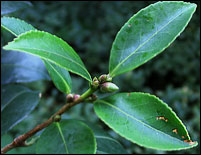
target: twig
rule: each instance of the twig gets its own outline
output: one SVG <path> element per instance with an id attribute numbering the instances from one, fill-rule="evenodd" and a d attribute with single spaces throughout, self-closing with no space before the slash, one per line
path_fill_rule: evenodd
<path id="1" fill-rule="evenodd" d="M 1 149 L 1 154 L 3 154 L 14 148 L 18 147 L 22 147 L 27 145 L 26 144 L 25 141 L 29 138 L 33 136 L 34 134 L 50 125 L 53 121 L 54 123 L 54 116 L 59 115 L 61 115 L 66 111 L 72 107 L 82 102 L 83 101 L 97 90 L 97 88 L 93 89 L 94 88 L 89 88 L 86 92 L 77 99 L 70 103 L 65 104 L 65 105 L 54 114 L 47 120 L 43 123 L 36 126 L 36 127 L 24 134 L 19 136 L 13 140 L 13 142 L 5 146 L 5 147 Z"/>

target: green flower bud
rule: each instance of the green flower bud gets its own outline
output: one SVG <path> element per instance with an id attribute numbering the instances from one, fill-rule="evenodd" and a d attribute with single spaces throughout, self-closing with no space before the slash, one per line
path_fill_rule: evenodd
<path id="1" fill-rule="evenodd" d="M 109 76 L 109 73 L 108 75 L 104 74 L 100 76 L 99 79 L 100 83 L 109 82 L 111 82 L 112 81 L 112 77 Z"/>
<path id="2" fill-rule="evenodd" d="M 113 81 L 112 80 L 112 76 L 111 78 L 109 74 L 108 73 L 106 81 L 109 82 Z"/>
<path id="3" fill-rule="evenodd" d="M 107 77 L 107 76 L 108 75 L 104 74 L 100 76 L 99 79 L 99 80 L 101 83 L 106 81 Z"/>
<path id="4" fill-rule="evenodd" d="M 53 116 L 55 117 L 53 118 L 55 122 L 59 122 L 61 120 L 61 116 L 59 115 L 55 115 L 57 116 Z"/>
<path id="5" fill-rule="evenodd" d="M 119 90 L 118 85 L 117 87 L 114 83 L 108 82 L 104 83 L 100 86 L 100 91 L 104 93 L 111 93 L 116 91 Z"/>
<path id="6" fill-rule="evenodd" d="M 92 89 L 97 89 L 99 85 L 99 82 L 97 78 L 95 77 L 92 82 L 90 86 Z"/>

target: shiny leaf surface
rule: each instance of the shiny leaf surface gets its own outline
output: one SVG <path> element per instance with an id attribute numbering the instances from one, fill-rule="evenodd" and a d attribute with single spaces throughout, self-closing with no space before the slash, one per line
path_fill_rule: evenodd
<path id="1" fill-rule="evenodd" d="M 166 150 L 177 150 L 191 148 L 197 145 L 197 142 L 192 142 L 185 127 L 181 121 L 167 104 L 166 104 L 155 96 L 143 93 L 119 93 L 102 99 L 95 102 L 95 111 L 99 118 L 103 121 L 110 127 L 119 134 L 129 140 L 142 146 L 155 149 Z"/>
<path id="2" fill-rule="evenodd" d="M 15 83 L 26 82 L 30 82 L 40 80 L 50 80 L 50 78 L 45 67 L 45 66 L 40 58 L 32 56 L 32 55 L 25 53 L 18 52 L 14 51 L 8 51 L 2 50 L 1 53 L 1 84 Z"/>
<path id="3" fill-rule="evenodd" d="M 69 72 L 65 69 L 60 67 L 49 61 L 44 60 L 45 65 L 55 85 L 60 91 L 67 94 L 71 92 L 72 87 L 72 83 L 71 78 Z"/>
<path id="4" fill-rule="evenodd" d="M 120 74 L 130 71 L 143 64 L 157 55 L 166 49 L 180 34 L 184 30 L 191 18 L 196 9 L 196 4 L 191 3 L 179 2 L 174 2 L 169 1 L 165 2 L 158 2 L 147 7 L 141 10 L 136 14 L 128 20 L 118 33 L 113 43 L 111 51 L 109 66 L 109 73 L 112 78 Z"/>
<path id="5" fill-rule="evenodd" d="M 17 36 L 21 34 L 31 30 L 35 30 L 35 28 L 31 25 L 27 23 L 22 20 L 12 17 L 2 17 L 1 20 L 1 26 L 16 36 Z"/>
<path id="6" fill-rule="evenodd" d="M 128 154 L 121 144 L 116 140 L 113 138 L 108 134 L 99 126 L 96 126 L 98 125 L 92 123 L 86 122 L 86 123 L 93 131 L 96 139 L 97 145 L 97 149 L 96 154 Z"/>
<path id="7" fill-rule="evenodd" d="M 44 59 L 42 59 L 55 85 L 61 92 L 66 93 L 70 93 L 71 91 L 72 85 L 71 78 L 68 71 L 67 70 L 56 65 Z M 4 17 L 2 18 L 1 19 L 1 26 L 16 36 L 31 30 L 36 30 L 34 27 L 27 23 L 23 21 L 16 18 Z M 29 58 L 33 58 L 33 61 L 31 61 L 25 65 L 25 68 L 32 65 L 32 63 L 35 63 L 34 60 L 38 60 L 41 58 L 34 57 L 26 53 L 17 53 L 19 54 L 15 56 L 25 55 L 29 55 Z M 26 72 L 20 73 L 22 72 L 14 72 L 17 73 L 19 75 L 24 75 L 24 74 L 29 77 L 29 80 L 36 76 L 42 76 L 39 74 L 26 74 Z M 12 71 L 18 70 L 20 69 L 17 66 L 14 68 L 9 69 Z M 4 67 L 5 74 L 3 75 L 9 74 L 8 69 Z M 36 69 L 35 68 L 34 66 L 32 69 L 28 70 L 28 71 Z M 17 58 L 12 56 L 12 58 L 16 60 L 16 59 Z M 41 66 L 44 66 L 42 63 Z M 26 61 L 28 61 L 27 58 Z M 10 64 L 9 67 L 11 67 Z"/>
<path id="8" fill-rule="evenodd" d="M 44 132 L 41 134 L 40 138 L 37 143 L 36 149 L 36 153 L 39 154 L 94 154 L 96 151 L 96 142 L 92 130 L 86 125 L 83 122 L 75 120 L 63 120 L 60 122 L 55 122 L 46 128 Z"/>
<path id="9" fill-rule="evenodd" d="M 72 72 L 81 76 L 91 82 L 91 78 L 82 61 L 75 51 L 65 42 L 61 39 L 47 32 L 39 31 L 34 30 L 36 31 L 30 31 L 22 34 L 17 38 L 13 41 L 8 44 L 8 45 L 4 46 L 4 49 L 9 50 L 14 50 L 29 53 L 40 57 L 45 60 L 49 61 Z"/>
<path id="10" fill-rule="evenodd" d="M 32 6 L 32 4 L 30 2 L 26 1 L 1 1 L 1 15 L 3 15 L 11 13 L 19 10 L 25 8 Z"/>
<path id="11" fill-rule="evenodd" d="M 2 95 L 1 102 L 1 134 L 3 134 L 7 132 L 7 131 L 11 129 L 20 122 L 24 119 L 25 119 L 27 115 L 32 112 L 38 103 L 39 99 L 39 92 L 35 91 L 33 91 L 25 87 L 17 85 L 10 85 L 12 84 L 8 85 L 2 86 L 1 91 L 1 97 Z"/>

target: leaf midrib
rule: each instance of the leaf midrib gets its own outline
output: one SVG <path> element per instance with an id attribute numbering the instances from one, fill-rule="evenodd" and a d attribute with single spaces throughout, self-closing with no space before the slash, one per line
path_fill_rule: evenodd
<path id="1" fill-rule="evenodd" d="M 28 92 L 28 90 L 24 90 L 22 91 L 21 91 L 15 95 L 6 103 L 5 103 L 4 107 L 1 108 L 1 112 L 2 111 L 14 100 L 19 96 L 23 94 L 24 93 Z"/>
<path id="2" fill-rule="evenodd" d="M 127 57 L 118 64 L 113 70 L 110 74 L 112 77 L 114 72 L 115 71 L 126 61 L 134 54 L 142 47 L 150 40 L 155 36 L 166 27 L 172 22 L 179 16 L 185 12 L 185 11 L 189 9 L 190 8 L 188 8 L 184 10 L 179 14 L 171 20 L 166 24 L 163 26 L 151 36 L 143 43 L 137 47 L 135 51 L 133 52 Z"/>
<path id="3" fill-rule="evenodd" d="M 34 48 L 13 48 L 16 50 L 20 50 L 20 51 L 28 53 L 33 55 L 36 56 L 36 54 L 35 54 L 25 51 L 26 49 L 31 50 L 36 50 L 44 52 L 48 54 L 50 53 L 54 55 L 59 56 L 72 62 L 76 64 L 82 68 L 87 74 L 88 76 L 88 80 L 91 81 L 90 75 L 89 74 L 87 70 L 81 65 L 72 59 L 70 59 L 67 57 L 65 57 L 56 53 L 49 52 L 45 50 Z M 68 68 L 66 67 L 64 67 L 60 65 L 56 62 L 43 56 L 41 56 L 37 55 L 37 56 L 38 56 L 44 59 L 57 64 L 58 65 L 64 68 Z M 7 47 L 3 48 L 5 49 L 12 50 L 12 46 L 11 48 Z M 69 69 L 70 71 L 76 73 L 80 73 L 78 72 L 72 71 L 72 69 Z M 9 45 L 10 44 L 6 45 L 9 46 Z"/>
<path id="4" fill-rule="evenodd" d="M 180 142 L 184 142 L 182 141 L 181 140 L 171 136 L 161 131 L 154 128 L 148 124 L 145 123 L 140 120 L 139 120 L 131 115 L 129 114 L 128 114 L 117 107 L 116 107 L 108 102 L 107 102 L 103 100 L 99 100 L 99 102 L 101 102 L 110 106 L 118 111 L 119 111 L 128 117 L 131 117 L 129 118 L 133 119 L 142 124 L 145 126 L 146 126 L 151 129 L 155 130 L 157 132 L 167 136 L 173 139 L 179 140 Z"/>
<path id="5" fill-rule="evenodd" d="M 47 61 L 46 62 L 57 74 L 59 78 L 60 76 L 60 78 L 63 82 L 65 86 L 66 90 L 65 88 L 66 93 L 71 90 L 70 89 L 70 88 L 63 77 L 59 74 L 55 68 Z"/>
<path id="6" fill-rule="evenodd" d="M 66 151 L 66 154 L 70 154 L 69 153 L 66 141 L 65 140 L 63 133 L 60 126 L 59 122 L 56 122 L 56 125 L 58 129 L 63 142 L 64 142 L 64 146 Z"/>

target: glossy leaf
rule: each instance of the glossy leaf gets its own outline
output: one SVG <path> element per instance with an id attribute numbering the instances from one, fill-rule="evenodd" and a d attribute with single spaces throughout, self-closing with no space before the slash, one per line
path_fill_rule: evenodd
<path id="1" fill-rule="evenodd" d="M 147 7 L 143 9 L 136 14 L 128 20 L 118 33 L 113 43 L 111 51 L 109 66 L 109 73 L 112 78 L 118 75 L 132 70 L 143 64 L 163 51 L 177 38 L 187 25 L 196 9 L 196 4 L 191 3 L 179 2 L 174 2 L 169 1 L 165 2 L 158 2 Z"/>
<path id="2" fill-rule="evenodd" d="M 155 96 L 143 93 L 121 93 L 111 96 L 107 97 L 103 99 L 96 101 L 94 107 L 95 111 L 99 118 L 103 121 L 110 127 L 119 134 L 129 140 L 142 146 L 155 149 L 166 150 L 177 150 L 191 148 L 197 145 L 197 142 L 191 142 L 190 138 L 187 131 L 181 121 L 167 104 L 166 104 Z"/>
<path id="3" fill-rule="evenodd" d="M 2 17 L 1 20 L 1 26 L 6 29 L 6 30 L 10 32 L 16 36 L 17 36 L 28 31 L 32 30 L 36 30 L 33 26 L 27 23 L 22 20 L 12 17 Z"/>
<path id="4" fill-rule="evenodd" d="M 32 56 L 32 55 L 25 53 L 18 52 L 14 51 L 8 51 L 2 50 L 1 53 L 1 84 L 15 83 L 24 82 L 30 82 L 40 80 L 50 80 L 50 78 L 45 67 L 45 66 L 40 58 Z"/>
<path id="5" fill-rule="evenodd" d="M 26 1 L 1 1 L 1 15 L 3 15 L 11 13 L 19 10 L 25 8 L 32 6 L 32 4 L 30 2 Z"/>
<path id="6" fill-rule="evenodd" d="M 28 114 L 32 112 L 38 103 L 39 99 L 39 92 L 35 91 L 33 91 L 25 87 L 17 85 L 6 85 L 1 87 L 1 97 L 2 95 L 1 102 L 1 134 L 3 134 L 5 133 L 16 125 L 24 119 L 25 119 Z"/>
<path id="7" fill-rule="evenodd" d="M 121 144 L 116 140 L 110 136 L 100 127 L 92 123 L 86 122 L 86 123 L 93 131 L 96 139 L 97 145 L 97 149 L 96 154 L 128 154 Z"/>
<path id="8" fill-rule="evenodd" d="M 60 67 L 49 61 L 47 61 L 43 59 L 46 67 L 56 87 L 62 92 L 67 93 L 67 94 L 71 92 L 72 87 L 72 83 L 71 78 L 69 72 L 65 69 Z"/>
<path id="9" fill-rule="evenodd" d="M 55 122 L 46 128 L 44 132 L 41 134 L 40 138 L 37 143 L 36 149 L 36 153 L 39 154 L 94 154 L 96 151 L 96 142 L 92 130 L 86 125 L 83 122 L 75 120 L 63 120 L 60 122 Z"/>
<path id="10" fill-rule="evenodd" d="M 62 92 L 65 93 L 70 93 L 71 91 L 72 85 L 71 78 L 68 71 L 67 70 L 56 65 L 44 59 L 41 60 L 43 60 L 48 71 L 53 81 L 53 82 L 57 88 L 58 89 Z M 1 19 L 1 26 L 12 33 L 16 36 L 31 30 L 36 30 L 34 27 L 27 23 L 23 21 L 16 18 L 4 17 L 2 18 Z M 27 76 L 31 75 L 30 79 L 35 76 L 40 76 L 40 74 L 34 74 L 36 75 L 30 74 L 26 74 Z M 30 62 L 26 64 L 26 67 L 31 65 L 31 64 L 35 62 L 31 61 Z M 19 55 L 28 55 L 30 54 L 25 53 L 20 53 Z M 31 58 L 32 57 L 36 60 L 40 58 L 34 57 L 30 55 L 29 57 Z M 24 73 L 22 74 L 21 72 L 17 72 L 17 74 L 24 75 Z M 5 74 L 6 74 L 8 70 L 6 69 L 4 70 L 6 71 Z M 18 68 L 16 68 L 12 70 L 18 70 Z M 17 58 L 13 57 L 11 58 L 15 59 Z M 34 68 L 30 70 L 32 70 L 35 68 L 33 67 Z"/>
<path id="11" fill-rule="evenodd" d="M 21 34 L 20 36 L 13 41 L 8 44 L 8 45 L 4 46 L 4 49 L 9 50 L 14 50 L 29 53 L 40 57 L 45 60 L 49 61 L 72 72 L 81 76 L 91 82 L 91 77 L 87 70 L 86 69 L 82 61 L 75 51 L 65 42 L 61 39 L 49 33 L 41 31 L 29 31 L 29 32 Z"/>

